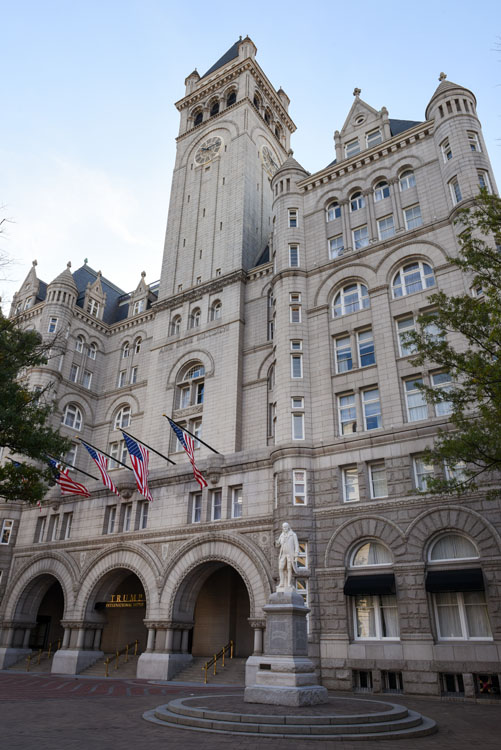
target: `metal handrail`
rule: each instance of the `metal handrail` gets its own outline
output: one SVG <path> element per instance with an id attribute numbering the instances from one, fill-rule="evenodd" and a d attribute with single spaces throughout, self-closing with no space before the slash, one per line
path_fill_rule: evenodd
<path id="1" fill-rule="evenodd" d="M 204 671 L 204 684 L 207 684 L 207 677 L 208 669 L 212 666 L 214 667 L 213 674 L 216 675 L 217 673 L 217 660 L 221 658 L 222 660 L 222 667 L 226 666 L 225 665 L 225 655 L 228 650 L 230 659 L 233 659 L 234 649 L 234 641 L 230 639 L 229 643 L 222 647 L 222 649 L 216 654 L 214 654 L 213 658 L 205 663 L 202 668 L 202 671 Z"/>
<path id="2" fill-rule="evenodd" d="M 125 663 L 127 663 L 129 659 L 129 649 L 133 650 L 132 649 L 132 645 L 134 648 L 134 656 L 137 656 L 138 650 L 138 639 L 128 644 L 120 650 L 116 649 L 114 657 L 109 657 L 104 661 L 105 669 L 105 677 L 109 677 L 109 664 L 114 658 L 115 662 L 114 670 L 118 670 L 119 664 L 119 659 L 121 655 L 125 654 Z"/>
<path id="3" fill-rule="evenodd" d="M 57 643 L 53 650 L 52 647 L 53 646 L 52 642 L 49 643 L 47 653 L 45 657 L 44 656 L 43 649 L 39 649 L 37 655 L 32 652 L 28 655 L 26 659 L 27 665 L 26 671 L 29 673 L 32 659 L 36 658 L 37 660 L 36 664 L 40 666 L 41 659 L 45 658 L 50 659 L 61 646 L 61 639 L 58 639 Z"/>

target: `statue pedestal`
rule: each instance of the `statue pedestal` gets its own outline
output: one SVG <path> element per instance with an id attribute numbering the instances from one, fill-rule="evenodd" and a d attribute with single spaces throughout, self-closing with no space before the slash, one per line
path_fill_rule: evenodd
<path id="1" fill-rule="evenodd" d="M 313 664 L 308 657 L 307 626 L 306 617 L 309 611 L 299 593 L 292 589 L 284 591 L 278 591 L 270 596 L 269 604 L 263 608 L 266 614 L 266 623 L 264 652 L 263 656 L 251 656 L 246 663 L 246 686 L 244 696 L 245 702 L 292 706 L 313 705 L 326 702 L 328 697 L 327 689 L 318 685 Z"/>

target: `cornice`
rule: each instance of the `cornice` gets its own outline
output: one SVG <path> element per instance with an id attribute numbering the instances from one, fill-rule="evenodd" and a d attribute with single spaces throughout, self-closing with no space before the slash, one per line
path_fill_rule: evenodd
<path id="1" fill-rule="evenodd" d="M 247 279 L 247 274 L 243 269 L 238 270 L 196 286 L 161 300 L 152 305 L 152 309 L 154 313 L 162 310 L 171 309 L 182 306 L 184 303 L 197 301 L 203 299 L 204 295 L 217 293 L 227 286 L 239 282 L 246 283 Z"/>

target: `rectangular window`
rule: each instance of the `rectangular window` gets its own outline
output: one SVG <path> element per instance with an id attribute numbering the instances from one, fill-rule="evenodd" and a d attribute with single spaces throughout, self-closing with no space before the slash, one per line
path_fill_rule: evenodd
<path id="1" fill-rule="evenodd" d="M 347 159 L 359 153 L 360 151 L 360 146 L 358 138 L 350 141 L 345 144 L 345 156 Z"/>
<path id="2" fill-rule="evenodd" d="M 464 461 L 460 461 L 453 464 L 444 463 L 445 473 L 446 479 L 450 481 L 461 482 L 465 481 L 467 477 L 465 471 L 466 467 L 466 463 Z"/>
<path id="3" fill-rule="evenodd" d="M 72 364 L 70 370 L 70 381 L 76 383 L 78 379 L 79 370 L 79 366 Z"/>
<path id="4" fill-rule="evenodd" d="M 432 464 L 426 463 L 424 459 L 416 456 L 413 460 L 414 466 L 415 487 L 421 491 L 426 491 L 428 482 L 428 479 L 434 475 L 434 468 Z"/>
<path id="5" fill-rule="evenodd" d="M 358 471 L 356 466 L 354 467 L 349 467 L 342 469 L 342 475 L 343 497 L 344 502 L 355 502 L 360 500 L 359 489 Z"/>
<path id="6" fill-rule="evenodd" d="M 481 152 L 481 148 L 479 138 L 477 133 L 473 131 L 467 131 L 468 140 L 470 147 L 471 152 Z"/>
<path id="7" fill-rule="evenodd" d="M 289 245 L 289 267 L 299 267 L 299 249 L 298 245 Z"/>
<path id="8" fill-rule="evenodd" d="M 292 436 L 293 440 L 304 440 L 304 414 L 300 413 L 292 413 Z"/>
<path id="9" fill-rule="evenodd" d="M 453 203 L 455 204 L 459 203 L 462 199 L 462 195 L 458 180 L 455 176 L 449 183 L 450 190 Z"/>
<path id="10" fill-rule="evenodd" d="M 296 228 L 298 225 L 298 213 L 297 209 L 291 209 L 293 208 L 289 209 L 288 210 L 288 224 L 289 228 Z"/>
<path id="11" fill-rule="evenodd" d="M 301 323 L 301 305 L 291 305 L 290 308 L 290 322 L 293 323 Z"/>
<path id="12" fill-rule="evenodd" d="M 407 340 L 407 334 L 411 332 L 415 331 L 415 322 L 412 315 L 396 321 L 399 350 L 400 356 L 406 356 L 416 353 L 416 346 Z"/>
<path id="13" fill-rule="evenodd" d="M 42 516 L 37 519 L 34 542 L 37 543 L 43 543 L 45 534 L 46 524 L 46 516 Z"/>
<path id="14" fill-rule="evenodd" d="M 431 375 L 432 387 L 436 390 L 445 393 L 451 389 L 452 385 L 452 379 L 449 373 L 435 373 Z M 435 416 L 442 416 L 450 414 L 452 411 L 452 402 L 444 400 L 434 404 Z"/>
<path id="15" fill-rule="evenodd" d="M 335 364 L 337 373 L 341 373 L 349 371 L 353 369 L 353 361 L 351 347 L 351 340 L 349 336 L 335 339 Z"/>
<path id="16" fill-rule="evenodd" d="M 81 353 L 83 350 L 83 340 L 81 337 L 77 337 L 75 347 L 76 352 Z"/>
<path id="17" fill-rule="evenodd" d="M 99 313 L 99 303 L 95 300 L 91 298 L 90 298 L 88 302 L 87 309 L 88 314 L 92 316 L 97 317 Z"/>
<path id="18" fill-rule="evenodd" d="M 492 637 L 484 592 L 480 591 L 465 592 L 442 592 L 433 594 L 436 616 L 438 636 L 440 640 L 491 640 Z"/>
<path id="19" fill-rule="evenodd" d="M 413 379 L 404 381 L 405 394 L 407 410 L 408 421 L 411 422 L 427 419 L 428 417 L 428 410 L 426 400 L 423 392 L 417 387 L 423 384 L 422 378 L 415 378 Z"/>
<path id="20" fill-rule="evenodd" d="M 136 315 L 140 313 L 144 310 L 145 302 L 144 298 L 143 300 L 138 300 L 134 302 L 133 309 L 133 315 Z"/>
<path id="21" fill-rule="evenodd" d="M 479 170 L 477 173 L 478 175 L 478 181 L 480 189 L 485 189 L 489 194 L 493 192 L 492 191 L 489 177 L 486 171 Z"/>
<path id="22" fill-rule="evenodd" d="M 390 215 L 377 220 L 379 240 L 383 240 L 392 237 L 395 233 L 395 229 L 393 215 Z"/>
<path id="23" fill-rule="evenodd" d="M 344 243 L 342 234 L 334 237 L 329 240 L 329 257 L 332 259 L 336 258 L 342 255 L 344 251 Z"/>
<path id="24" fill-rule="evenodd" d="M 2 528 L 0 536 L 0 544 L 6 545 L 9 544 L 14 526 L 14 520 L 9 519 L 5 519 L 2 524 Z"/>
<path id="25" fill-rule="evenodd" d="M 122 532 L 126 532 L 130 531 L 131 527 L 132 509 L 132 503 L 126 503 L 122 508 Z"/>
<path id="26" fill-rule="evenodd" d="M 360 249 L 369 245 L 368 226 L 363 226 L 353 230 L 353 242 L 355 250 Z"/>
<path id="27" fill-rule="evenodd" d="M 380 640 L 385 639 L 399 639 L 399 628 L 397 602 L 395 595 L 368 595 L 366 596 L 356 596 L 354 600 L 356 629 L 355 634 L 355 638 L 359 640 L 374 639 Z"/>
<path id="28" fill-rule="evenodd" d="M 105 529 L 104 534 L 110 534 L 114 533 L 115 527 L 116 514 L 117 506 L 113 505 L 114 506 L 108 506 L 105 511 Z"/>
<path id="29" fill-rule="evenodd" d="M 343 395 L 338 397 L 339 431 L 341 435 L 344 435 L 356 433 L 357 429 L 355 393 Z"/>
<path id="30" fill-rule="evenodd" d="M 137 383 L 138 368 L 137 366 L 133 366 L 131 370 L 130 383 L 133 384 Z"/>
<path id="31" fill-rule="evenodd" d="M 222 490 L 218 489 L 211 492 L 211 520 L 214 521 L 221 520 L 222 514 Z"/>
<path id="32" fill-rule="evenodd" d="M 202 420 L 201 418 L 190 421 L 190 430 L 195 436 L 194 448 L 196 449 L 200 447 L 200 443 L 199 440 L 202 436 Z"/>
<path id="33" fill-rule="evenodd" d="M 444 163 L 452 159 L 452 150 L 449 143 L 449 139 L 447 139 L 441 143 L 441 150 Z"/>
<path id="34" fill-rule="evenodd" d="M 276 402 L 268 403 L 268 437 L 274 438 L 275 434 L 276 422 Z"/>
<path id="35" fill-rule="evenodd" d="M 377 129 L 366 134 L 366 138 L 367 148 L 371 148 L 382 143 L 383 138 L 382 137 L 381 129 Z"/>
<path id="36" fill-rule="evenodd" d="M 49 319 L 48 332 L 52 333 L 56 332 L 58 325 L 58 318 L 56 317 L 52 317 Z"/>
<path id="37" fill-rule="evenodd" d="M 49 520 L 49 541 L 55 541 L 58 539 L 59 521 L 59 514 L 55 515 L 52 515 Z"/>
<path id="38" fill-rule="evenodd" d="M 192 495 L 192 523 L 200 523 L 202 515 L 202 493 L 196 493 Z"/>
<path id="39" fill-rule="evenodd" d="M 128 453 L 124 439 L 116 442 L 111 443 L 109 452 L 112 458 L 110 460 L 108 466 L 108 470 L 116 469 L 120 467 L 120 465 L 115 458 L 125 464 Z"/>
<path id="40" fill-rule="evenodd" d="M 305 470 L 293 470 L 292 474 L 293 488 L 293 505 L 307 505 L 307 474 Z"/>
<path id="41" fill-rule="evenodd" d="M 291 350 L 296 351 L 302 351 L 302 340 L 291 340 Z"/>
<path id="42" fill-rule="evenodd" d="M 76 463 L 77 450 L 77 446 L 76 444 L 72 444 L 70 448 L 65 457 L 65 461 L 70 467 L 74 467 Z"/>
<path id="43" fill-rule="evenodd" d="M 63 519 L 61 533 L 61 539 L 66 540 L 70 539 L 73 515 L 73 512 L 63 513 Z"/>
<path id="44" fill-rule="evenodd" d="M 359 361 L 360 367 L 366 367 L 375 364 L 375 350 L 372 330 L 368 330 L 357 333 Z"/>
<path id="45" fill-rule="evenodd" d="M 384 462 L 379 462 L 375 463 L 369 464 L 369 478 L 371 499 L 388 497 L 386 470 Z"/>
<path id="46" fill-rule="evenodd" d="M 304 398 L 302 397 L 291 397 L 291 405 L 292 409 L 298 409 L 303 410 L 304 408 Z"/>
<path id="47" fill-rule="evenodd" d="M 410 230 L 421 226 L 423 222 L 422 221 L 420 206 L 417 204 L 404 210 L 404 217 L 406 229 Z"/>
<path id="48" fill-rule="evenodd" d="M 291 377 L 295 379 L 299 379 L 303 377 L 302 366 L 302 354 L 291 354 Z"/>
<path id="49" fill-rule="evenodd" d="M 90 371 L 84 370 L 82 380 L 82 386 L 90 390 L 92 378 L 92 374 Z"/>
<path id="50" fill-rule="evenodd" d="M 236 487 L 231 489 L 232 509 L 232 518 L 241 518 L 243 514 L 243 491 L 242 487 Z"/>
<path id="51" fill-rule="evenodd" d="M 138 529 L 142 530 L 147 528 L 148 521 L 149 505 L 149 501 L 142 501 L 140 504 L 139 522 Z"/>
<path id="52" fill-rule="evenodd" d="M 120 371 L 118 381 L 118 387 L 122 387 L 125 386 L 126 382 L 126 371 L 124 370 L 122 371 Z"/>
<path id="53" fill-rule="evenodd" d="M 362 391 L 362 396 L 364 417 L 365 429 L 368 430 L 379 429 L 382 425 L 381 410 L 379 390 L 380 389 L 374 388 Z"/>
<path id="54" fill-rule="evenodd" d="M 308 569 L 308 542 L 304 541 L 299 541 L 298 545 L 299 547 L 299 553 L 297 558 L 296 563 L 297 568 Z"/>

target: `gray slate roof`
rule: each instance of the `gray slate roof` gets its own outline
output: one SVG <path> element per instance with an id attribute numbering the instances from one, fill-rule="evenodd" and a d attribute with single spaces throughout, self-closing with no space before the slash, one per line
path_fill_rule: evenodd
<path id="1" fill-rule="evenodd" d="M 232 60 L 238 57 L 238 48 L 241 40 L 237 40 L 227 51 L 201 78 L 204 78 L 223 66 Z"/>
<path id="2" fill-rule="evenodd" d="M 101 283 L 103 290 L 106 294 L 106 302 L 102 320 L 106 323 L 111 324 L 117 322 L 126 318 L 128 313 L 128 305 L 119 306 L 120 300 L 129 297 L 126 293 L 101 275 Z M 73 277 L 78 289 L 78 296 L 76 304 L 83 308 L 86 288 L 89 281 L 92 285 L 96 280 L 98 276 L 97 272 L 86 264 L 73 272 Z"/>

